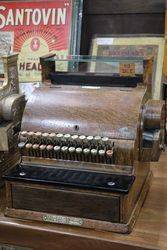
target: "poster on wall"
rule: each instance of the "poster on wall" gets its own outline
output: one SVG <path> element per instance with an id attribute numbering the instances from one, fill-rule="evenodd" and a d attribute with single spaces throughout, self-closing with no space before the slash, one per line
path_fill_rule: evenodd
<path id="1" fill-rule="evenodd" d="M 151 37 L 145 35 L 141 36 L 120 36 L 116 37 L 106 36 L 97 36 L 92 40 L 92 44 L 91 53 L 94 56 L 117 57 L 121 59 L 125 57 L 133 60 L 135 58 L 141 58 L 146 59 L 153 58 L 153 67 L 152 90 L 152 95 L 154 99 L 159 99 L 161 96 L 161 89 L 162 71 L 163 67 L 164 49 L 165 42 L 163 37 Z M 118 62 L 114 62 L 112 66 L 113 74 L 115 73 L 119 74 L 123 72 L 128 75 L 134 76 L 135 74 L 138 75 L 143 74 L 143 63 L 139 62 L 131 64 L 122 64 Z M 97 65 L 97 72 L 101 66 Z M 110 69 L 111 72 L 111 66 Z"/>
<path id="2" fill-rule="evenodd" d="M 63 57 L 69 54 L 75 54 L 79 48 L 75 45 L 80 43 L 79 38 L 80 30 L 78 30 L 81 23 L 82 0 L 50 0 L 48 1 L 42 0 L 40 1 L 14 1 L 10 2 L 6 1 L 0 3 L 0 36 L 4 35 L 8 36 L 9 32 L 12 32 L 14 38 L 12 41 L 13 52 L 19 53 L 18 67 L 19 71 L 19 78 L 20 82 L 36 82 L 41 80 L 39 57 L 50 53 L 54 53 L 58 56 Z M 59 67 L 63 67 L 63 65 L 59 65 Z"/>

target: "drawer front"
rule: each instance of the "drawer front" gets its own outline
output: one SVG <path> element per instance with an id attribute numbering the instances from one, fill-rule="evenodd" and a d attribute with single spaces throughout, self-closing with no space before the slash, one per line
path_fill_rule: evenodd
<path id="1" fill-rule="evenodd" d="M 57 188 L 53 189 L 47 186 L 41 187 L 35 185 L 31 186 L 24 185 L 12 184 L 12 207 L 16 209 L 20 209 L 41 212 L 54 214 L 58 215 L 62 215 L 71 216 L 90 219 L 97 220 L 113 222 L 120 222 L 120 201 L 119 196 L 112 196 L 108 194 L 103 195 L 98 192 L 86 192 L 82 190 L 71 191 Z"/>

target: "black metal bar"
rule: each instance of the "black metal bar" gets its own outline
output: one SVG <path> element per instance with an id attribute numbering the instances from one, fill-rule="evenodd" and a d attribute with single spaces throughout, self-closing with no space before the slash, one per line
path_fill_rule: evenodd
<path id="1" fill-rule="evenodd" d="M 69 187 L 78 188 L 101 190 L 107 192 L 111 192 L 111 191 L 115 192 L 128 193 L 135 179 L 135 176 L 130 176 L 118 175 L 106 173 L 92 172 L 88 171 L 76 170 L 63 169 L 58 167 L 53 168 L 53 167 L 38 166 L 32 165 L 34 166 L 18 165 L 7 172 L 3 177 L 4 178 L 9 181 L 15 181 L 28 182 L 40 184 L 49 184 L 59 186 L 65 186 Z"/>
<path id="2" fill-rule="evenodd" d="M 138 83 L 142 83 L 143 81 L 143 77 L 141 76 L 130 77 L 114 76 L 104 74 L 88 73 L 78 73 L 54 72 L 50 74 L 50 76 L 52 84 L 57 85 L 70 85 L 89 86 L 94 86 L 113 87 L 136 87 Z"/>

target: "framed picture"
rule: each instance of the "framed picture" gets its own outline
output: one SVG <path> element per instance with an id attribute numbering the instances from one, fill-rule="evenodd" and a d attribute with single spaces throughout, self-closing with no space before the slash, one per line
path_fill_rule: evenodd
<path id="1" fill-rule="evenodd" d="M 91 55 L 98 56 L 117 57 L 123 59 L 124 57 L 133 58 L 141 58 L 146 59 L 153 58 L 153 67 L 152 92 L 152 97 L 155 99 L 160 99 L 161 95 L 161 86 L 163 66 L 165 41 L 164 37 L 152 36 L 148 36 L 120 36 L 119 37 L 113 36 L 95 36 L 92 41 L 91 51 Z M 112 66 L 113 72 L 109 72 L 115 74 L 113 73 L 128 75 L 135 75 L 133 74 L 139 75 L 143 73 L 143 66 L 141 62 L 137 63 L 131 63 L 127 65 L 124 63 L 115 62 Z M 97 67 L 95 70 L 100 71 Z M 111 71 L 111 66 L 110 69 Z"/>
<path id="2" fill-rule="evenodd" d="M 20 82 L 37 82 L 41 80 L 39 57 L 50 53 L 54 53 L 58 56 L 62 57 L 68 54 L 74 54 L 79 52 L 80 36 L 81 29 L 80 29 L 82 17 L 82 0 L 39 0 L 35 1 L 29 0 L 25 1 L 1 1 L 0 6 L 0 37 L 5 34 L 7 35 L 11 32 L 13 32 L 13 51 L 19 54 L 18 66 L 19 72 L 19 78 Z M 63 67 L 63 64 L 58 66 Z"/>

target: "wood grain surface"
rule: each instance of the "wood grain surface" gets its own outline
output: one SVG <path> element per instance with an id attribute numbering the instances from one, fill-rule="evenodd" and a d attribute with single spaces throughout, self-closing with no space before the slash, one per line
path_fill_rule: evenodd
<path id="1" fill-rule="evenodd" d="M 84 0 L 85 10 L 87 14 L 116 14 L 135 13 L 163 13 L 165 8 L 165 4 L 164 0 L 147 0 L 149 1 L 141 0 L 115 0 L 106 0 L 100 1 L 102 0 Z"/>
<path id="2" fill-rule="evenodd" d="M 72 191 L 62 190 L 55 187 L 53 189 L 49 188 L 42 188 L 34 186 L 21 184 L 22 185 L 15 185 L 14 183 L 12 190 L 12 195 L 13 203 L 12 208 L 19 209 L 41 212 L 51 213 L 64 215 L 78 217 L 83 218 L 83 214 L 85 218 L 104 220 L 108 221 L 119 222 L 119 212 L 120 206 L 119 208 L 120 203 L 119 196 L 103 195 L 99 193 L 95 192 L 90 192 L 90 193 L 79 190 Z M 103 204 L 103 206 L 100 205 Z"/>
<path id="3" fill-rule="evenodd" d="M 3 214 L 4 208 L 4 202 L 1 206 L 0 221 L 0 242 L 3 243 L 24 246 L 42 250 L 50 250 L 54 249 L 59 250 L 86 250 L 102 250 L 110 250 L 114 249 L 121 250 L 159 249 L 163 250 L 167 249 L 167 169 L 166 165 L 167 159 L 167 152 L 162 155 L 159 163 L 152 164 L 152 168 L 154 176 L 152 186 L 142 209 L 134 229 L 130 235 L 122 235 L 111 233 L 75 228 L 68 226 L 45 224 L 34 222 L 27 222 L 15 219 L 6 218 Z"/>
<path id="4" fill-rule="evenodd" d="M 29 131 L 38 132 L 36 131 L 51 133 L 65 133 L 83 135 L 89 135 L 94 136 L 99 135 L 103 137 L 106 136 L 113 139 L 124 139 L 135 140 L 137 131 L 140 109 L 145 93 L 146 89 L 143 87 L 124 89 L 116 88 L 88 89 L 75 86 L 61 86 L 58 88 L 39 88 L 34 91 L 26 106 L 22 122 L 22 131 Z M 78 129 L 76 132 L 76 125 Z"/>

